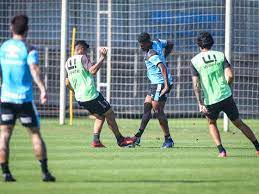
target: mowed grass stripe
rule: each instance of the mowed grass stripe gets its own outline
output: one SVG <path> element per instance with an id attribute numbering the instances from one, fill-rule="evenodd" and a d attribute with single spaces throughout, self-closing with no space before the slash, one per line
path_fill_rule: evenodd
<path id="1" fill-rule="evenodd" d="M 0 182 L 0 194 L 28 194 L 32 193 L 43 194 L 66 194 L 105 193 L 112 194 L 117 193 L 121 194 L 144 193 L 152 194 L 165 193 L 184 193 L 201 194 L 213 193 L 229 194 L 233 193 L 238 194 L 249 193 L 254 194 L 258 193 L 259 187 L 257 179 L 259 175 L 259 157 L 255 157 L 255 152 L 249 141 L 236 129 L 232 125 L 229 133 L 222 133 L 222 138 L 230 157 L 226 158 L 217 158 L 217 150 L 208 133 L 206 120 L 200 119 L 171 120 L 169 121 L 176 144 L 176 148 L 165 150 L 160 148 L 163 141 L 162 133 L 157 121 L 151 121 L 142 139 L 142 146 L 132 149 L 124 149 L 117 146 L 114 137 L 105 124 L 102 135 L 102 140 L 108 148 L 104 149 L 94 149 L 89 146 L 92 139 L 92 127 L 93 121 L 88 119 L 79 119 L 74 121 L 75 126 L 59 126 L 55 120 L 42 120 L 42 133 L 48 146 L 49 160 L 49 166 L 57 178 L 58 182 L 51 184 L 42 183 L 40 179 L 40 171 L 38 161 L 35 160 L 32 150 L 31 142 L 26 131 L 19 124 L 15 130 L 11 145 L 10 165 L 18 182 L 11 184 Z M 124 135 L 132 135 L 139 124 L 139 120 L 117 120 Z M 249 120 L 248 122 L 252 125 L 256 133 L 259 134 L 259 125 L 258 120 Z"/>

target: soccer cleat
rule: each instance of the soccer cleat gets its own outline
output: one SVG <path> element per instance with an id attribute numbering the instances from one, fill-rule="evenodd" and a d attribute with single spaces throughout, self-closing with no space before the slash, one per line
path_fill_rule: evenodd
<path id="1" fill-rule="evenodd" d="M 123 147 L 134 147 L 134 138 L 128 137 L 124 137 L 122 141 L 118 142 L 117 141 L 118 146 Z"/>
<path id="2" fill-rule="evenodd" d="M 55 182 L 56 180 L 56 178 L 49 172 L 45 173 L 44 173 L 42 177 L 42 181 L 45 182 Z"/>
<path id="3" fill-rule="evenodd" d="M 15 182 L 16 180 L 17 179 L 13 179 L 15 178 L 9 173 L 4 173 L 3 176 L 5 182 Z"/>
<path id="4" fill-rule="evenodd" d="M 94 141 L 91 143 L 91 147 L 96 148 L 105 148 L 105 146 L 99 141 Z"/>
<path id="5" fill-rule="evenodd" d="M 226 151 L 223 151 L 219 153 L 218 157 L 227 157 L 227 155 Z"/>
<path id="6" fill-rule="evenodd" d="M 257 151 L 256 152 L 256 156 L 259 156 L 259 150 Z"/>
<path id="7" fill-rule="evenodd" d="M 161 148 L 172 148 L 174 145 L 174 140 L 173 142 L 172 138 L 170 138 L 164 142 Z"/>
<path id="8" fill-rule="evenodd" d="M 135 137 L 132 137 L 134 141 L 134 145 L 140 146 L 141 138 L 142 137 L 138 137 L 134 136 Z"/>

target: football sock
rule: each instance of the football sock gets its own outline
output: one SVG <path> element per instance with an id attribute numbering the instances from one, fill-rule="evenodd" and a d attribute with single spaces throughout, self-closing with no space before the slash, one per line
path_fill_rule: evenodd
<path id="1" fill-rule="evenodd" d="M 1 163 L 1 166 L 3 174 L 10 174 L 9 166 L 7 162 L 3 163 Z"/>
<path id="2" fill-rule="evenodd" d="M 93 136 L 93 141 L 98 142 L 100 141 L 100 134 L 98 133 L 94 133 Z"/>
<path id="3" fill-rule="evenodd" d="M 169 133 L 168 135 L 167 135 L 164 137 L 166 142 L 167 141 L 170 139 L 171 139 L 171 137 Z"/>
<path id="4" fill-rule="evenodd" d="M 124 138 L 121 134 L 120 134 L 116 136 L 117 142 L 122 142 Z"/>
<path id="5" fill-rule="evenodd" d="M 217 146 L 219 153 L 223 152 L 227 152 L 226 151 L 222 145 L 223 144 L 221 144 Z"/>
<path id="6" fill-rule="evenodd" d="M 134 135 L 137 137 L 141 137 L 144 131 L 144 129 L 139 129 L 137 133 Z"/>
<path id="7" fill-rule="evenodd" d="M 41 159 L 43 160 L 39 160 L 39 161 L 41 165 L 42 174 L 43 172 L 44 174 L 50 172 L 48 170 L 47 159 Z"/>
<path id="8" fill-rule="evenodd" d="M 258 140 L 256 140 L 252 142 L 254 145 L 256 150 L 259 151 L 259 145 Z"/>

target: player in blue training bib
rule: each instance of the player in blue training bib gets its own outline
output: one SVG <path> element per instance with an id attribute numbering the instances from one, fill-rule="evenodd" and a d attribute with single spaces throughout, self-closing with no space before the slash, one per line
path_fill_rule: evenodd
<path id="1" fill-rule="evenodd" d="M 8 40 L 1 45 L 0 52 L 0 65 L 2 74 L 2 78 L 0 120 L 0 127 L 1 131 L 0 144 L 0 148 L 3 153 L 0 156 L 1 165 L 4 181 L 9 182 L 17 181 L 13 177 L 9 168 L 8 160 L 9 154 L 9 143 L 15 123 L 17 118 L 19 118 L 23 126 L 27 128 L 31 135 L 35 154 L 40 163 L 42 172 L 42 181 L 52 182 L 55 181 L 55 177 L 49 172 L 47 165 L 47 153 L 45 144 L 40 132 L 39 116 L 33 101 L 33 92 L 32 79 L 34 81 L 40 90 L 40 103 L 45 104 L 47 99 L 45 87 L 40 77 L 39 58 L 37 50 L 28 44 L 26 42 L 26 34 L 28 30 L 28 17 L 25 15 L 16 15 L 11 22 L 11 30 L 13 35 L 12 39 Z"/>
<path id="2" fill-rule="evenodd" d="M 165 140 L 162 146 L 164 148 L 168 148 L 173 147 L 174 143 L 171 137 L 169 129 L 168 122 L 167 118 L 164 112 L 164 108 L 167 98 L 167 94 L 169 93 L 172 86 L 172 76 L 169 69 L 168 65 L 166 62 L 166 58 L 171 52 L 173 48 L 173 43 L 170 41 L 157 39 L 152 41 L 149 34 L 143 31 L 138 37 L 138 41 L 141 48 L 144 52 L 144 59 L 147 70 L 147 76 L 150 81 L 150 89 L 146 97 L 144 104 L 144 111 L 141 122 L 140 127 L 135 135 L 135 144 L 139 145 L 141 137 L 151 117 L 151 110 L 153 109 L 163 131 L 164 132 Z"/>

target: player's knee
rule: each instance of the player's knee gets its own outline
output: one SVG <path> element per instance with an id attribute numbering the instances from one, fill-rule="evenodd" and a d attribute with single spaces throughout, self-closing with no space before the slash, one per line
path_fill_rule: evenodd
<path id="1" fill-rule="evenodd" d="M 115 120 L 115 114 L 113 110 L 112 109 L 108 109 L 110 110 L 105 113 L 105 117 L 107 122 L 111 122 L 111 121 Z"/>
<path id="2" fill-rule="evenodd" d="M 144 113 L 151 113 L 152 108 L 152 104 L 147 102 L 145 102 L 144 105 Z"/>
<path id="3" fill-rule="evenodd" d="M 11 132 L 6 130 L 2 131 L 1 132 L 1 144 L 8 144 L 11 136 Z"/>
<path id="4" fill-rule="evenodd" d="M 208 119 L 208 124 L 211 125 L 216 125 L 216 120 Z"/>

